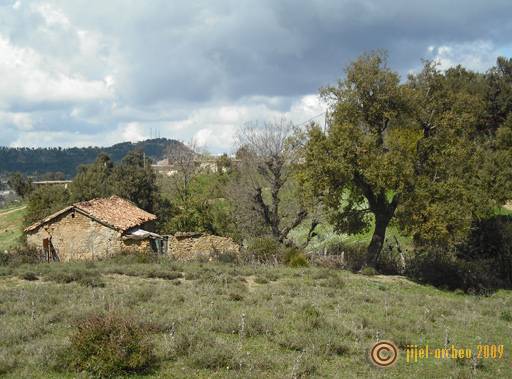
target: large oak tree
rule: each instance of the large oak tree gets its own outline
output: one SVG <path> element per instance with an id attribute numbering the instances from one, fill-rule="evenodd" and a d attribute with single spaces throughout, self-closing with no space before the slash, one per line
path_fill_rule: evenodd
<path id="1" fill-rule="evenodd" d="M 416 243 L 432 242 L 447 245 L 462 240 L 469 230 L 472 220 L 489 214 L 494 207 L 500 206 L 510 191 L 505 184 L 508 173 L 495 170 L 498 159 L 510 162 L 510 151 L 508 147 L 498 147 L 493 134 L 480 134 L 485 93 L 482 78 L 459 67 L 443 73 L 431 62 L 426 62 L 423 70 L 402 83 L 398 74 L 389 68 L 384 53 L 364 54 L 346 68 L 346 77 L 335 85 L 322 90 L 322 96 L 330 105 L 326 131 L 317 126 L 309 129 L 309 141 L 305 150 L 305 175 L 315 193 L 329 209 L 332 222 L 338 232 L 358 233 L 373 226 L 373 234 L 367 250 L 367 265 L 374 266 L 383 247 L 387 229 L 391 222 L 396 222 L 404 232 L 413 236 Z"/>

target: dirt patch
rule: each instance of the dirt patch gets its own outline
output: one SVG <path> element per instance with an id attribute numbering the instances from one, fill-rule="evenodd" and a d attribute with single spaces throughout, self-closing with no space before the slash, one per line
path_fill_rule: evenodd
<path id="1" fill-rule="evenodd" d="M 28 206 L 24 206 L 17 208 L 9 210 L 9 211 L 0 212 L 0 217 L 16 212 L 22 210 L 26 208 Z"/>

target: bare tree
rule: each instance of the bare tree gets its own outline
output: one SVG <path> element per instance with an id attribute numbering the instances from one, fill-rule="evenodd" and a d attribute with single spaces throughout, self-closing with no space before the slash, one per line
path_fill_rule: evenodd
<path id="1" fill-rule="evenodd" d="M 267 122 L 262 125 L 254 124 L 248 124 L 241 128 L 237 136 L 238 150 L 238 157 L 241 163 L 240 171 L 242 175 L 241 184 L 247 192 L 245 198 L 250 201 L 250 209 L 258 215 L 263 224 L 270 229 L 272 236 L 281 242 L 286 242 L 289 232 L 302 223 L 308 215 L 307 209 L 296 195 L 290 193 L 294 184 L 293 172 L 300 159 L 300 150 L 302 141 L 298 132 L 291 122 L 283 120 L 276 122 Z M 282 202 L 286 199 L 286 205 L 282 207 Z"/>
<path id="2" fill-rule="evenodd" d="M 177 197 L 181 200 L 182 203 L 186 203 L 190 197 L 190 185 L 196 173 L 196 164 L 197 152 L 198 150 L 195 141 L 192 141 L 184 147 L 174 148 L 170 149 L 167 153 L 169 164 L 172 168 L 170 179 L 170 183 L 173 191 Z"/>

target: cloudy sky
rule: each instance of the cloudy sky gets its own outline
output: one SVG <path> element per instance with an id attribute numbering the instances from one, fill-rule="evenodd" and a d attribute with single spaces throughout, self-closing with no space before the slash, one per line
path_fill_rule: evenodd
<path id="1" fill-rule="evenodd" d="M 419 68 L 422 58 L 436 58 L 445 67 L 460 63 L 472 69 L 484 71 L 493 65 L 498 55 L 512 56 L 512 1 L 433 0 L 429 1 L 403 0 L 208 0 L 188 1 L 68 0 L 54 1 L 0 0 L 0 146 L 105 146 L 122 141 L 136 141 L 157 135 L 187 141 L 193 140 L 213 152 L 230 151 L 233 135 L 237 127 L 249 121 L 275 120 L 285 117 L 296 123 L 301 123 L 322 113 L 325 107 L 317 98 L 318 89 L 342 76 L 344 66 L 364 51 L 381 48 L 388 49 L 391 67 L 403 74 Z"/>

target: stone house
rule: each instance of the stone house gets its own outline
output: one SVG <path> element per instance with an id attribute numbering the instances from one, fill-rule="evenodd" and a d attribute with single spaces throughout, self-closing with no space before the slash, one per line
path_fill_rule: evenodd
<path id="1" fill-rule="evenodd" d="M 77 203 L 67 207 L 39 221 L 25 229 L 28 244 L 41 250 L 49 261 L 90 260 L 112 256 L 124 251 L 139 252 L 150 252 L 167 253 L 167 238 L 146 230 L 157 217 L 139 208 L 129 201 L 116 196 L 108 198 L 103 198 Z"/>

